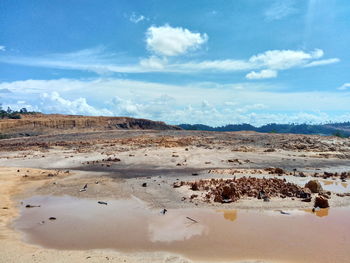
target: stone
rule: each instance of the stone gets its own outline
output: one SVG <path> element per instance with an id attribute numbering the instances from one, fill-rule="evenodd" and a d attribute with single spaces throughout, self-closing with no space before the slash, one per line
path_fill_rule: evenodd
<path id="1" fill-rule="evenodd" d="M 329 207 L 328 199 L 324 198 L 326 197 L 321 196 L 317 196 L 315 199 L 314 207 L 327 208 Z"/>
<path id="2" fill-rule="evenodd" d="M 321 185 L 318 180 L 311 180 L 305 185 L 305 189 L 306 188 L 310 189 L 312 193 L 318 193 L 323 190 Z"/>
<path id="3" fill-rule="evenodd" d="M 313 198 L 310 197 L 302 199 L 303 202 L 310 202 L 313 200 L 311 199 Z"/>

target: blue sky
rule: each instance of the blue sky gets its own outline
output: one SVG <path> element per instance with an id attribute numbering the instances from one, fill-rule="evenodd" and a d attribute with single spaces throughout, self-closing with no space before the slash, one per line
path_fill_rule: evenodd
<path id="1" fill-rule="evenodd" d="M 172 124 L 187 123 L 201 123 L 215 126 L 231 123 L 250 123 L 256 125 L 270 123 L 350 121 L 350 4 L 348 0 L 196 0 L 160 1 L 64 0 L 33 0 L 29 1 L 1 0 L 0 8 L 0 101 L 4 107 L 23 108 L 51 113 L 128 116 L 162 120 Z"/>

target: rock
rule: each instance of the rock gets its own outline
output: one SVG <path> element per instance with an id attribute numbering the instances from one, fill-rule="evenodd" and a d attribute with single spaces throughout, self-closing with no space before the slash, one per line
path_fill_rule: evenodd
<path id="1" fill-rule="evenodd" d="M 313 198 L 310 197 L 302 199 L 303 202 L 310 202 L 313 200 L 311 199 Z"/>
<path id="2" fill-rule="evenodd" d="M 306 176 L 303 172 L 299 172 L 299 177 L 306 177 Z"/>
<path id="3" fill-rule="evenodd" d="M 107 202 L 102 201 L 98 201 L 98 205 L 99 204 L 107 205 Z"/>
<path id="4" fill-rule="evenodd" d="M 315 199 L 314 207 L 327 208 L 329 207 L 328 199 L 324 198 L 326 197 L 321 196 L 317 196 Z"/>
<path id="5" fill-rule="evenodd" d="M 265 198 L 265 192 L 263 191 L 259 191 L 257 199 L 261 199 Z"/>
<path id="6" fill-rule="evenodd" d="M 50 217 L 49 220 L 56 220 L 56 217 Z"/>
<path id="7" fill-rule="evenodd" d="M 308 188 L 303 188 L 301 192 L 299 193 L 298 197 L 305 199 L 311 198 L 311 194 L 312 194 L 311 190 Z"/>
<path id="8" fill-rule="evenodd" d="M 177 182 L 173 183 L 173 188 L 178 188 L 182 186 L 183 184 L 180 183 L 182 182 Z"/>
<path id="9" fill-rule="evenodd" d="M 263 198 L 264 202 L 270 202 L 270 198 L 266 196 Z"/>
<path id="10" fill-rule="evenodd" d="M 323 190 L 321 185 L 318 180 L 311 180 L 305 185 L 305 189 L 306 188 L 310 189 L 312 193 L 318 193 Z"/>
<path id="11" fill-rule="evenodd" d="M 143 183 L 142 186 L 143 187 L 147 187 L 147 183 Z"/>
<path id="12" fill-rule="evenodd" d="M 190 196 L 190 199 L 193 199 L 198 197 L 198 195 L 194 194 Z"/>
<path id="13" fill-rule="evenodd" d="M 198 185 L 196 182 L 192 184 L 191 189 L 191 190 L 196 191 L 200 190 L 199 189 Z"/>
<path id="14" fill-rule="evenodd" d="M 269 148 L 269 149 L 264 150 L 264 152 L 273 152 L 277 151 L 273 148 Z"/>

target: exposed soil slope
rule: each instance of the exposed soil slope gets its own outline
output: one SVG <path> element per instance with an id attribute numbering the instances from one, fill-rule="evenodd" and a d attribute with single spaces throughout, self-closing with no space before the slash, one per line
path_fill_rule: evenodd
<path id="1" fill-rule="evenodd" d="M 21 115 L 22 119 L 0 119 L 0 133 L 26 133 L 29 135 L 40 134 L 60 130 L 61 133 L 64 130 L 98 130 L 121 129 L 140 129 L 163 130 L 180 130 L 181 128 L 174 126 L 165 124 L 164 122 L 154 121 L 143 119 L 137 119 L 125 117 L 97 117 L 89 116 L 69 115 L 49 114 L 51 115 L 41 114 L 37 114 L 33 115 Z"/>

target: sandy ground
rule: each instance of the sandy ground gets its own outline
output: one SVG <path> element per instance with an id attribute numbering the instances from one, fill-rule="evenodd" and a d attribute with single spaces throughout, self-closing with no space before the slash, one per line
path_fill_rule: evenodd
<path id="1" fill-rule="evenodd" d="M 0 154 L 0 216 L 0 262 L 190 262 L 180 256 L 163 253 L 139 253 L 128 254 L 104 250 L 74 251 L 65 251 L 40 248 L 23 242 L 21 235 L 12 228 L 11 224 L 18 215 L 18 210 L 21 200 L 34 195 L 69 195 L 83 198 L 106 199 L 119 199 L 134 196 L 146 202 L 154 209 L 169 209 L 199 207 L 254 209 L 278 209 L 311 208 L 312 204 L 290 199 L 273 199 L 269 202 L 265 202 L 249 199 L 229 204 L 209 203 L 204 202 L 199 198 L 191 201 L 187 198 L 193 193 L 187 187 L 173 188 L 173 183 L 180 181 L 191 181 L 208 178 L 233 178 L 230 173 L 207 173 L 212 169 L 238 169 L 243 172 L 236 176 L 247 176 L 268 177 L 267 173 L 254 175 L 254 171 L 270 167 L 280 167 L 291 173 L 295 168 L 309 176 L 316 172 L 337 172 L 350 171 L 350 165 L 347 157 L 350 152 L 349 142 L 345 139 L 331 137 L 284 135 L 271 135 L 223 133 L 218 134 L 214 133 L 166 132 L 138 132 L 128 134 L 124 132 L 99 134 L 97 139 L 93 136 L 70 135 L 62 140 L 61 135 L 51 136 L 39 136 L 34 138 L 2 140 L 2 150 Z M 330 200 L 330 207 L 350 205 L 350 197 L 339 197 L 333 194 Z M 292 176 L 283 176 L 293 183 L 299 179 Z M 88 187 L 86 192 L 78 192 L 86 183 Z M 335 182 L 340 182 L 340 178 L 331 178 Z M 48 144 L 37 146 L 40 141 Z M 233 159 L 238 159 L 238 162 L 229 162 Z M 296 148 L 292 145 L 302 145 Z M 146 183 L 146 187 L 141 186 Z"/>

